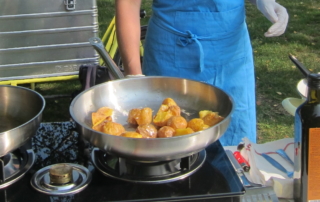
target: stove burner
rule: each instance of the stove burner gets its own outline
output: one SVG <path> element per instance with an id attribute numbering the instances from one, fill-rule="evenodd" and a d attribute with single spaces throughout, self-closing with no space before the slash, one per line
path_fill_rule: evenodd
<path id="1" fill-rule="evenodd" d="M 73 170 L 72 166 L 69 165 L 65 163 L 59 163 L 61 164 L 52 165 L 49 171 L 50 183 L 59 185 L 68 183 L 72 181 L 73 177 Z"/>
<path id="2" fill-rule="evenodd" d="M 31 168 L 34 163 L 35 159 L 35 155 L 32 149 L 25 150 L 21 149 L 18 149 L 13 152 L 6 155 L 0 158 L 0 189 L 7 187 L 17 181 Z"/>
<path id="3" fill-rule="evenodd" d="M 85 189 L 91 181 L 92 177 L 90 171 L 85 167 L 80 165 L 69 163 L 58 164 L 50 165 L 39 170 L 34 174 L 31 180 L 31 186 L 36 190 L 42 193 L 50 195 L 58 196 L 62 196 L 74 194 L 78 193 Z M 70 167 L 71 174 L 67 177 L 70 177 L 70 181 L 63 183 L 56 183 L 56 181 L 52 182 L 51 173 L 52 175 L 51 169 L 55 167 L 61 167 L 64 166 Z"/>
<path id="4" fill-rule="evenodd" d="M 141 161 L 135 161 L 118 157 L 113 156 L 105 153 L 97 148 L 93 148 L 91 155 L 91 158 L 94 165 L 103 175 L 117 179 L 130 182 L 142 183 L 157 184 L 171 182 L 188 177 L 200 168 L 204 162 L 206 158 L 206 151 L 204 150 L 198 153 L 181 159 L 166 161 L 155 162 Z"/>

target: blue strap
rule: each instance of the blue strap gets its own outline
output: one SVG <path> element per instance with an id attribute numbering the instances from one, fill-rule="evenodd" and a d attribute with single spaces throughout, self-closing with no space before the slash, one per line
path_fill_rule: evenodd
<path id="1" fill-rule="evenodd" d="M 286 153 L 283 149 L 280 149 L 276 150 L 276 152 L 277 153 L 288 162 L 293 166 L 294 166 L 294 163 Z"/>
<path id="2" fill-rule="evenodd" d="M 266 154 L 264 153 L 260 154 L 271 164 L 278 169 L 283 172 L 286 173 L 289 178 L 292 178 L 293 176 L 293 172 L 288 171 L 279 163 L 274 159 Z"/>
<path id="3" fill-rule="evenodd" d="M 201 37 L 199 37 L 196 35 L 191 33 L 191 31 L 187 31 L 185 36 L 180 37 L 178 41 L 177 40 L 177 44 L 182 46 L 186 46 L 194 41 L 196 42 L 199 48 L 200 54 L 199 61 L 200 67 L 200 71 L 201 73 L 204 69 L 204 54 L 202 45 L 198 39 L 201 39 Z"/>

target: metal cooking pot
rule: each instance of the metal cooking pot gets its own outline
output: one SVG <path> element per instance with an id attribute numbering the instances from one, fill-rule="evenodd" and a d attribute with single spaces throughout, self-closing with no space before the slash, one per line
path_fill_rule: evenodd
<path id="1" fill-rule="evenodd" d="M 70 106 L 70 112 L 71 116 L 77 125 L 79 133 L 93 145 L 108 153 L 133 160 L 148 161 L 158 161 L 175 159 L 184 157 L 198 152 L 202 150 L 212 143 L 218 140 L 225 132 L 230 122 L 232 112 L 234 108 L 233 101 L 229 95 L 222 90 L 211 85 L 192 80 L 170 77 L 153 77 L 152 76 L 135 78 L 114 80 L 94 86 L 79 94 L 72 102 Z M 143 139 L 130 138 L 111 135 L 92 130 L 91 113 L 97 110 L 101 107 L 107 106 L 114 110 L 113 120 L 118 123 L 122 124 L 128 130 L 136 130 L 127 124 L 127 115 L 131 109 L 136 108 L 148 107 L 153 108 L 154 116 L 162 102 L 167 97 L 174 99 L 181 109 L 182 115 L 188 120 L 199 116 L 199 110 L 210 110 L 220 112 L 218 113 L 226 119 L 216 125 L 205 130 L 182 136 L 167 138 Z"/>
<path id="2" fill-rule="evenodd" d="M 45 99 L 38 93 L 32 90 L 22 87 L 14 86 L 0 85 L 0 157 L 5 155 L 25 144 L 36 132 L 39 127 L 40 123 L 42 119 L 42 113 L 45 107 Z"/>

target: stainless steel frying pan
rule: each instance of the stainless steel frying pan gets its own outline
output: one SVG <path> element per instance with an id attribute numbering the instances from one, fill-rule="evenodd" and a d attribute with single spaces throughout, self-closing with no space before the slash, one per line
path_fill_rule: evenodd
<path id="1" fill-rule="evenodd" d="M 22 87 L 14 86 L 0 85 L 0 157 L 16 149 L 25 144 L 27 140 L 34 136 L 39 126 L 42 119 L 42 113 L 45 107 L 45 99 L 38 93 L 32 90 Z"/>
<path id="2" fill-rule="evenodd" d="M 232 98 L 221 89 L 211 85 L 192 80 L 170 77 L 164 77 L 149 76 L 140 78 L 121 79 L 110 81 L 94 86 L 79 94 L 72 102 L 70 106 L 70 112 L 71 116 L 77 124 L 78 130 L 82 136 L 95 146 L 108 153 L 133 160 L 148 161 L 158 161 L 175 159 L 184 157 L 200 151 L 219 139 L 224 134 L 229 124 L 234 107 Z M 151 107 L 155 114 L 163 100 L 168 97 L 173 98 L 182 110 L 182 115 L 188 120 L 199 116 L 199 111 L 204 110 L 210 110 L 220 112 L 218 113 L 226 119 L 216 125 L 205 130 L 186 135 L 169 138 L 139 139 L 116 136 L 106 134 L 92 130 L 91 113 L 104 106 L 110 107 L 115 110 L 113 120 L 118 123 L 124 125 L 127 130 L 136 130 L 127 124 L 127 116 L 130 110 L 134 108 Z M 110 68 L 118 68 L 111 63 Z M 114 76 L 119 79 L 115 70 Z M 111 57 L 106 55 L 103 57 Z"/>

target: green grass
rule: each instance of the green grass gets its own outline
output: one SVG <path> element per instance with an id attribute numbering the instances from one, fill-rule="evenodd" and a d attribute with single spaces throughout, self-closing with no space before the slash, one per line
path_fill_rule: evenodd
<path id="1" fill-rule="evenodd" d="M 36 85 L 36 89 L 35 90 L 42 94 L 46 99 L 46 105 L 45 109 L 43 113 L 43 122 L 53 122 L 68 121 L 70 120 L 69 107 L 71 100 L 70 95 L 71 97 L 72 93 L 81 88 L 81 86 L 78 80 L 74 80 L 70 81 L 56 82 L 40 84 Z M 57 98 L 47 98 L 47 96 L 53 96 Z"/>
<path id="2" fill-rule="evenodd" d="M 302 74 L 287 57 L 290 53 L 294 55 L 307 67 L 314 72 L 320 72 L 320 1 L 316 0 L 307 0 L 303 1 L 291 0 L 279 0 L 278 2 L 287 8 L 290 17 L 287 29 L 285 34 L 279 37 L 269 38 L 264 37 L 263 33 L 272 25 L 254 6 L 248 3 L 246 7 L 247 13 L 247 22 L 254 52 L 256 76 L 258 137 L 260 143 L 267 142 L 288 137 L 293 137 L 293 123 L 294 117 L 285 111 L 281 104 L 282 100 L 288 97 L 299 97 L 296 89 L 296 85 L 299 80 L 303 78 Z M 52 121 L 69 121 L 69 110 L 70 98 L 56 98 L 54 99 L 47 99 L 47 106 L 44 114 L 43 121 L 47 122 Z M 70 94 L 75 90 L 80 88 L 79 81 L 75 81 L 48 83 L 36 85 L 36 90 L 40 92 L 44 95 L 59 94 Z M 102 36 L 114 14 L 114 0 L 97 0 L 98 5 L 100 37 Z M 151 0 L 144 0 L 142 7 L 147 10 L 147 17 L 141 21 L 146 25 L 151 14 Z"/>
<path id="3" fill-rule="evenodd" d="M 99 33 L 100 37 L 102 37 L 109 24 L 115 13 L 114 14 L 115 10 L 115 0 L 97 0 L 98 10 L 98 15 L 99 29 Z M 147 12 L 147 16 L 143 19 L 141 20 L 141 24 L 147 24 L 151 14 L 152 14 L 151 9 L 152 1 L 150 0 L 144 0 L 142 3 L 141 8 L 146 10 Z"/>
<path id="4" fill-rule="evenodd" d="M 294 117 L 288 114 L 283 108 L 281 104 L 282 100 L 288 97 L 295 97 L 299 98 L 296 88 L 296 84 L 300 79 L 304 78 L 302 74 L 288 58 L 288 54 L 293 54 L 308 68 L 314 72 L 319 72 L 320 68 L 319 64 L 320 58 L 320 29 L 319 25 L 320 21 L 320 2 L 311 0 L 303 1 L 298 1 L 280 0 L 279 3 L 286 7 L 290 17 L 287 29 L 285 34 L 279 37 L 271 38 L 265 38 L 263 34 L 271 24 L 264 17 L 253 5 L 247 5 L 247 21 L 254 52 L 257 86 L 257 106 L 258 134 L 259 142 L 266 142 L 287 137 L 293 137 L 294 123 Z"/>

